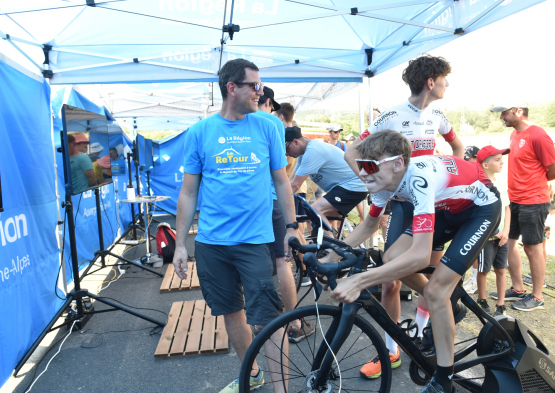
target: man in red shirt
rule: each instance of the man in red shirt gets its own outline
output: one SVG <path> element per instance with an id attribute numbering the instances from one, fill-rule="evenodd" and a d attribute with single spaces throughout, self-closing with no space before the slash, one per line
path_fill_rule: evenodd
<path id="1" fill-rule="evenodd" d="M 528 111 L 527 104 L 520 106 L 497 106 L 491 109 L 492 112 L 501 112 L 500 119 L 504 121 L 505 126 L 515 128 L 510 138 L 510 152 L 508 166 L 508 191 L 510 202 L 511 217 L 509 237 L 509 244 L 508 267 L 513 286 L 506 291 L 506 300 L 515 301 L 512 306 L 515 310 L 530 311 L 544 308 L 542 289 L 545 276 L 546 262 L 544 258 L 542 248 L 544 224 L 550 209 L 550 197 L 548 185 L 548 181 L 555 179 L 555 150 L 553 141 L 545 131 L 528 119 Z M 533 285 L 532 294 L 527 294 L 524 288 L 521 273 L 521 258 L 516 246 L 517 240 L 521 234 L 524 250 L 529 260 Z"/>

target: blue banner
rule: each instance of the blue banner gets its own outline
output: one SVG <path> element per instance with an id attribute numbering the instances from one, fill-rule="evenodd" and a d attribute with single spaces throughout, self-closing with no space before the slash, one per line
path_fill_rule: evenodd
<path id="1" fill-rule="evenodd" d="M 0 92 L 0 170 L 4 211 L 0 215 L 0 386 L 9 378 L 15 366 L 46 326 L 61 306 L 62 301 L 56 297 L 54 289 L 59 267 L 59 253 L 56 235 L 56 226 L 58 218 L 55 185 L 54 157 L 51 134 L 50 89 L 46 82 L 25 75 L 0 60 L 0 78 L 2 85 Z"/>

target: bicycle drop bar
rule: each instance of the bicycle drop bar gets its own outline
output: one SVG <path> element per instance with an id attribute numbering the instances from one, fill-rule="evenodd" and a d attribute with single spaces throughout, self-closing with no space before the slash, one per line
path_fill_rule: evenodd
<path id="1" fill-rule="evenodd" d="M 329 284 L 332 290 L 337 286 L 336 279 L 336 275 L 345 269 L 354 267 L 357 264 L 358 260 L 357 256 L 353 254 L 353 251 L 350 247 L 346 248 L 341 248 L 334 244 L 326 242 L 322 243 L 319 249 L 317 244 L 302 245 L 297 237 L 291 237 L 288 241 L 289 245 L 295 250 L 301 253 L 304 253 L 303 262 L 317 273 L 321 274 L 329 278 Z M 320 249 L 330 249 L 332 250 L 345 259 L 340 262 L 320 263 L 317 259 L 315 253 Z M 361 294 L 361 299 L 367 299 L 366 294 Z"/>

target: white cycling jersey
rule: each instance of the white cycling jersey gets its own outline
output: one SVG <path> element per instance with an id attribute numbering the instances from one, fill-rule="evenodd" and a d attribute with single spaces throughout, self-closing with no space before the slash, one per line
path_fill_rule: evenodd
<path id="1" fill-rule="evenodd" d="M 369 214 L 373 217 L 379 217 L 388 200 L 412 201 L 414 207 L 413 222 L 413 233 L 434 232 L 435 210 L 446 210 L 453 214 L 463 211 L 473 206 L 485 206 L 497 201 L 497 197 L 490 189 L 493 185 L 479 164 L 465 161 L 460 158 L 452 156 L 438 156 L 428 155 L 411 159 L 406 172 L 399 186 L 395 192 L 381 191 L 372 195 L 372 204 Z"/>
<path id="2" fill-rule="evenodd" d="M 403 103 L 395 106 L 385 111 L 378 117 L 374 121 L 371 127 L 359 136 L 363 140 L 372 133 L 386 129 L 397 131 L 404 135 L 412 143 L 412 157 L 427 155 L 433 155 L 435 147 L 435 137 L 437 133 L 441 134 L 447 142 L 452 142 L 456 136 L 448 119 L 441 110 L 429 107 L 423 110 L 418 109 L 407 100 Z"/>

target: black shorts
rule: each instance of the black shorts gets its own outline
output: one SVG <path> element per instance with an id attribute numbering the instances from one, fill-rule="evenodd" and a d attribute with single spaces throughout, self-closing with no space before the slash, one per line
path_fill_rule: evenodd
<path id="1" fill-rule="evenodd" d="M 203 296 L 209 307 L 213 316 L 225 315 L 246 309 L 247 324 L 252 325 L 266 325 L 282 313 L 283 308 L 279 288 L 279 280 L 277 274 L 275 257 L 272 244 L 242 244 L 230 246 L 206 244 L 196 241 L 195 246 L 195 255 L 197 272 Z"/>
<path id="2" fill-rule="evenodd" d="M 453 214 L 443 210 L 435 210 L 435 222 L 433 240 L 433 247 L 452 241 L 446 252 L 441 259 L 441 262 L 459 275 L 463 276 L 467 269 L 470 268 L 489 239 L 498 228 L 500 220 L 502 203 L 499 199 L 493 203 L 485 206 L 473 206 L 461 212 Z M 412 237 L 412 226 L 404 232 Z"/>
<path id="3" fill-rule="evenodd" d="M 281 258 L 285 257 L 284 242 L 287 230 L 285 221 L 280 209 L 279 205 L 277 200 L 273 200 L 272 220 L 274 236 L 275 240 L 273 245 L 276 258 Z"/>
<path id="4" fill-rule="evenodd" d="M 294 198 L 296 216 L 302 216 L 306 215 L 306 213 L 301 201 L 297 198 Z M 297 218 L 296 221 L 300 223 L 306 222 L 308 218 Z M 298 193 L 296 194 L 306 199 L 306 193 Z"/>
<path id="5" fill-rule="evenodd" d="M 508 266 L 508 241 L 503 246 L 499 246 L 500 239 L 495 239 L 493 240 L 489 240 L 481 251 L 478 256 L 478 271 L 482 273 L 486 273 L 491 271 L 491 267 L 499 269 L 506 269 Z"/>
<path id="6" fill-rule="evenodd" d="M 390 209 L 388 222 L 384 242 L 384 251 L 387 251 L 392 244 L 409 228 L 412 227 L 414 207 L 411 202 L 389 201 L 387 206 L 391 206 Z M 433 251 L 443 251 L 445 246 L 439 245 L 433 248 Z"/>
<path id="7" fill-rule="evenodd" d="M 354 208 L 362 201 L 368 196 L 368 192 L 364 192 L 350 191 L 344 188 L 339 186 L 334 186 L 326 195 L 322 196 L 335 208 L 345 217 L 349 214 L 350 211 Z"/>
<path id="8" fill-rule="evenodd" d="M 540 204 L 524 205 L 511 202 L 510 204 L 511 216 L 509 236 L 509 239 L 518 239 L 522 233 L 522 242 L 526 245 L 534 245 L 543 243 L 545 224 L 546 219 L 549 214 L 550 202 Z"/>

